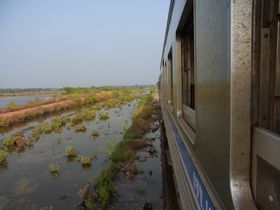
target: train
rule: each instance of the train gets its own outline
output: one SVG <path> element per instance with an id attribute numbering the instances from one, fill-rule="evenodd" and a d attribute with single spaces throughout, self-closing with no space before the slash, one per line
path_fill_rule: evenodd
<path id="1" fill-rule="evenodd" d="M 167 138 L 170 163 L 173 168 L 173 175 L 180 209 L 186 210 L 242 209 L 249 210 L 259 209 L 263 210 L 280 209 L 280 56 L 280 0 L 171 0 L 168 16 L 160 64 L 160 73 L 158 82 L 163 121 Z"/>

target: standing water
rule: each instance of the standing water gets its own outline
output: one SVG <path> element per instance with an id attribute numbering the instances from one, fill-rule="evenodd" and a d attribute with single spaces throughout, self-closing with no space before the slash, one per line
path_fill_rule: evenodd
<path id="1" fill-rule="evenodd" d="M 21 96 L 5 97 L 0 97 L 0 108 L 4 107 L 10 103 L 14 103 L 18 105 L 21 105 L 29 102 L 35 100 L 45 100 L 51 97 L 47 95 L 32 96 L 34 95 L 31 96 Z"/>
<path id="2" fill-rule="evenodd" d="M 33 148 L 26 148 L 25 151 L 15 151 L 8 155 L 7 159 L 4 163 L 0 163 L 0 206 L 6 210 L 26 209 L 30 210 L 34 209 L 45 209 L 50 206 L 56 209 L 75 209 L 75 205 L 80 203 L 79 190 L 88 183 L 94 183 L 95 178 L 110 162 L 106 154 L 106 146 L 109 142 L 122 140 L 123 136 L 123 129 L 125 125 L 130 127 L 133 110 L 138 102 L 134 101 L 125 105 L 107 110 L 110 117 L 107 121 L 98 120 L 98 111 L 95 120 L 89 121 L 83 123 L 87 129 L 85 132 L 77 133 L 70 127 L 64 127 L 61 133 L 46 134 L 40 137 L 39 141 L 35 142 Z M 78 152 L 78 155 L 88 155 L 96 158 L 92 161 L 92 165 L 88 167 L 84 167 L 76 160 L 70 160 L 66 157 L 65 146 L 74 146 Z M 55 176 L 50 173 L 49 168 L 49 163 L 58 163 L 60 166 L 59 174 Z M 96 138 L 91 135 L 94 130 L 98 131 L 100 135 Z M 25 135 L 29 134 L 28 128 Z"/>

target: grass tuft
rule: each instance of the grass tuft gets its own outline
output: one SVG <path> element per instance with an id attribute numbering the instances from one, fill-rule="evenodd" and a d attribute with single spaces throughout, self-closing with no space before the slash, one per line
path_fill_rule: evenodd
<path id="1" fill-rule="evenodd" d="M 110 118 L 108 113 L 106 112 L 100 112 L 99 115 L 99 119 L 102 120 L 106 120 Z"/>
<path id="2" fill-rule="evenodd" d="M 90 166 L 92 163 L 92 158 L 89 156 L 80 156 L 80 161 L 82 165 L 86 166 Z"/>
<path id="3" fill-rule="evenodd" d="M 71 146 L 67 146 L 65 149 L 65 151 L 67 155 L 67 157 L 75 157 L 77 154 L 77 149 L 76 151 L 75 147 Z"/>
<path id="4" fill-rule="evenodd" d="M 8 152 L 6 151 L 1 150 L 0 153 L 0 163 L 4 161 L 6 158 L 8 154 Z"/>
<path id="5" fill-rule="evenodd" d="M 57 163 L 50 163 L 49 168 L 50 172 L 53 173 L 58 173 L 59 169 L 60 169 L 60 165 Z"/>
<path id="6" fill-rule="evenodd" d="M 98 137 L 100 135 L 98 131 L 96 130 L 95 129 L 92 133 L 93 138 L 94 137 Z"/>

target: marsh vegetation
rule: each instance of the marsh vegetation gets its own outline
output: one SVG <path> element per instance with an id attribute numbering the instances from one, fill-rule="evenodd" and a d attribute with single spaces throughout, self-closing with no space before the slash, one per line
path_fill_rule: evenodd
<path id="1" fill-rule="evenodd" d="M 18 184 L 17 179 L 11 175 L 16 173 L 28 183 L 26 189 L 30 189 L 30 193 L 18 194 L 12 190 L 10 192 L 16 194 L 17 202 L 9 202 L 9 192 L 5 198 L 0 196 L 0 204 L 9 209 L 13 209 L 23 205 L 25 210 L 35 205 L 37 209 L 52 205 L 57 209 L 68 207 L 71 208 L 80 201 L 76 193 L 87 183 L 98 186 L 96 194 L 99 200 L 96 204 L 91 203 L 89 198 L 84 205 L 96 205 L 103 208 L 111 201 L 113 192 L 111 181 L 116 172 L 120 170 L 122 161 L 133 157 L 133 148 L 127 143 L 119 144 L 123 138 L 124 125 L 129 128 L 132 122 L 132 114 L 136 105 L 146 90 L 139 88 L 119 88 L 115 89 L 107 87 L 103 88 L 92 97 L 92 90 L 70 90 L 61 97 L 79 96 L 79 100 L 76 100 L 77 105 L 67 112 L 64 112 L 48 118 L 41 118 L 39 122 L 26 121 L 27 124 L 0 135 L 1 148 L 0 149 L 0 184 L 2 189 L 15 189 Z M 61 195 L 61 193 L 69 195 L 74 199 L 64 201 L 58 199 Z M 52 195 L 42 200 L 40 194 L 41 190 L 47 192 Z M 56 179 L 52 179 L 50 174 L 59 174 Z M 23 199 L 33 201 L 30 203 L 22 203 Z M 25 170 L 19 170 L 23 164 Z M 98 142 L 91 137 L 98 137 Z M 105 172 L 101 172 L 104 167 L 107 168 Z"/>

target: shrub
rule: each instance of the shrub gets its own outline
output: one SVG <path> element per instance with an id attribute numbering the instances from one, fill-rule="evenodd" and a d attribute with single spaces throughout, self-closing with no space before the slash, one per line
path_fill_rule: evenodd
<path id="1" fill-rule="evenodd" d="M 78 154 L 77 153 L 76 149 L 72 146 L 67 146 L 65 149 L 65 151 L 68 157 L 74 157 Z"/>

